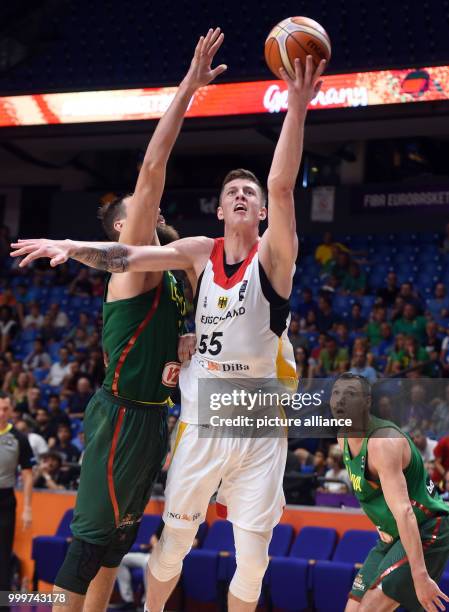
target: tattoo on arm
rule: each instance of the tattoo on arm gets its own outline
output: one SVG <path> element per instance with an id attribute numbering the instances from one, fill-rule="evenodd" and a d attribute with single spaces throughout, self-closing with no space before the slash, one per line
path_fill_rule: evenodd
<path id="1" fill-rule="evenodd" d="M 128 271 L 129 267 L 129 250 L 126 245 L 118 244 L 106 245 L 108 244 L 96 247 L 80 247 L 75 250 L 71 256 L 78 261 L 84 264 L 94 268 L 107 271 L 113 273 L 120 273 Z"/>

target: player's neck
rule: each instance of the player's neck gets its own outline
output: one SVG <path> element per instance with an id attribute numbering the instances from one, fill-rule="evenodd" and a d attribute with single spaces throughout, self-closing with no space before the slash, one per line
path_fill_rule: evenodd
<path id="1" fill-rule="evenodd" d="M 232 264 L 240 262 L 246 259 L 252 248 L 259 238 L 257 228 L 244 230 L 240 228 L 238 229 L 233 229 L 225 227 L 224 242 L 225 259 L 227 264 Z"/>

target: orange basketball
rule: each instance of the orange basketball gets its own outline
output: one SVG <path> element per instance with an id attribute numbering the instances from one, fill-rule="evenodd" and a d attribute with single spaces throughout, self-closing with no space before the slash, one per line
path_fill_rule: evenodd
<path id="1" fill-rule="evenodd" d="M 303 67 L 307 56 L 311 54 L 315 69 L 322 59 L 329 61 L 331 54 L 331 45 L 329 36 L 323 27 L 315 21 L 306 17 L 290 17 L 280 22 L 272 29 L 265 42 L 265 59 L 269 68 L 280 79 L 279 67 L 283 67 L 290 76 L 294 79 L 294 59 L 299 58 Z"/>

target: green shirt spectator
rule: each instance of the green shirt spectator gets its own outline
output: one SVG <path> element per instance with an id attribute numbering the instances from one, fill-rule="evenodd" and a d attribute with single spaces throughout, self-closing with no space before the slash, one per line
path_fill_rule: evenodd
<path id="1" fill-rule="evenodd" d="M 413 336 L 420 344 L 424 344 L 426 339 L 426 320 L 424 316 L 416 316 L 416 309 L 414 305 L 409 303 L 404 304 L 403 316 L 396 321 L 393 326 L 393 330 L 394 334 L 401 333 L 408 336 Z"/>
<path id="2" fill-rule="evenodd" d="M 366 290 L 366 278 L 365 274 L 361 271 L 359 265 L 354 262 L 350 264 L 348 273 L 344 277 L 342 283 L 342 288 L 343 290 L 353 294 L 363 295 Z"/>
<path id="3" fill-rule="evenodd" d="M 368 324 L 366 330 L 366 334 L 369 340 L 371 347 L 379 345 L 383 338 L 381 328 L 382 330 L 382 325 L 386 320 L 386 309 L 382 306 L 378 305 L 374 307 L 372 314 L 372 320 Z"/>
<path id="4" fill-rule="evenodd" d="M 339 348 L 335 339 L 331 337 L 328 337 L 325 348 L 320 351 L 319 359 L 321 368 L 324 375 L 328 375 L 345 371 L 347 369 L 349 362 L 349 354 L 347 349 L 343 348 Z"/>

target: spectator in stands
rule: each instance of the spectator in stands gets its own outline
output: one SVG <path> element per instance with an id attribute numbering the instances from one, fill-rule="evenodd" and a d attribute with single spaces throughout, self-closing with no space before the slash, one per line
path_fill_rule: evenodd
<path id="1" fill-rule="evenodd" d="M 39 464 L 34 468 L 33 481 L 33 487 L 38 488 L 56 490 L 62 490 L 71 488 L 73 481 L 73 471 L 60 469 L 62 468 L 62 458 L 57 452 L 49 451 L 40 456 Z"/>
<path id="2" fill-rule="evenodd" d="M 300 333 L 300 326 L 299 321 L 296 317 L 292 317 L 290 322 L 289 331 L 288 335 L 294 351 L 299 347 L 308 347 L 308 340 L 304 335 Z"/>
<path id="3" fill-rule="evenodd" d="M 97 388 L 101 386 L 104 379 L 105 372 L 104 371 L 104 362 L 102 352 L 99 348 L 96 348 L 91 350 L 86 366 L 86 373 L 91 381 L 94 388 Z"/>
<path id="4" fill-rule="evenodd" d="M 399 296 L 403 298 L 405 304 L 412 304 L 415 308 L 416 313 L 422 314 L 422 306 L 421 301 L 419 297 L 413 288 L 413 284 L 410 282 L 405 282 L 401 284 Z"/>
<path id="5" fill-rule="evenodd" d="M 340 283 L 342 282 L 345 277 L 349 272 L 351 261 L 350 255 L 346 252 L 339 250 L 337 254 L 335 264 L 329 272 L 329 273 L 337 278 Z"/>
<path id="6" fill-rule="evenodd" d="M 353 304 L 351 310 L 351 314 L 347 320 L 347 324 L 350 331 L 355 332 L 359 332 L 363 331 L 367 323 L 367 319 L 362 316 L 361 305 L 357 302 Z"/>
<path id="7" fill-rule="evenodd" d="M 310 356 L 309 352 L 303 347 L 300 346 L 296 348 L 294 355 L 295 355 L 296 369 L 297 374 L 300 381 L 301 389 L 305 391 L 311 387 L 312 381 L 315 375 L 315 369 L 316 365 L 314 360 Z"/>
<path id="8" fill-rule="evenodd" d="M 422 316 L 417 314 L 415 306 L 411 303 L 405 303 L 402 317 L 396 320 L 393 326 L 393 330 L 394 334 L 402 333 L 405 335 L 415 337 L 420 344 L 423 345 L 426 339 L 426 319 Z"/>
<path id="9" fill-rule="evenodd" d="M 344 465 L 343 458 L 343 454 L 340 449 L 333 448 L 330 452 L 327 460 L 328 470 L 325 474 L 325 478 L 338 480 L 343 482 L 325 482 L 322 488 L 318 489 L 325 492 L 339 494 L 351 492 L 351 485 L 349 477 Z"/>
<path id="10" fill-rule="evenodd" d="M 311 357 L 317 362 L 319 359 L 321 351 L 326 345 L 327 337 L 328 337 L 326 333 L 323 332 L 318 335 L 318 339 L 317 343 L 313 348 L 311 352 Z"/>
<path id="11" fill-rule="evenodd" d="M 48 411 L 52 424 L 56 429 L 60 424 L 64 424 L 70 426 L 70 420 L 67 414 L 61 407 L 61 403 L 60 396 L 56 393 L 50 395 L 48 399 Z"/>
<path id="12" fill-rule="evenodd" d="M 15 296 L 11 287 L 5 286 L 0 295 L 0 306 L 8 306 L 15 311 L 17 308 L 17 300 Z"/>
<path id="13" fill-rule="evenodd" d="M 298 306 L 296 311 L 300 319 L 306 319 L 308 313 L 311 309 L 317 314 L 318 307 L 316 302 L 313 298 L 313 294 L 311 289 L 309 287 L 305 287 L 302 292 L 301 296 L 301 300 Z"/>
<path id="14" fill-rule="evenodd" d="M 424 462 L 435 462 L 434 450 L 437 445 L 437 441 L 428 438 L 421 430 L 417 429 L 412 432 L 411 436 L 413 441 L 418 449 Z"/>
<path id="15" fill-rule="evenodd" d="M 446 289 L 444 283 L 440 282 L 436 284 L 434 292 L 434 296 L 432 300 L 430 300 L 427 306 L 427 310 L 434 318 L 438 318 L 442 317 L 444 318 L 449 316 L 449 298 L 446 294 Z"/>
<path id="16" fill-rule="evenodd" d="M 314 311 L 310 310 L 307 314 L 307 316 L 305 320 L 301 320 L 300 324 L 303 330 L 307 331 L 308 332 L 317 332 L 318 330 L 317 319 L 318 315 L 316 315 Z"/>
<path id="17" fill-rule="evenodd" d="M 397 277 L 395 272 L 391 271 L 387 274 L 386 282 L 386 286 L 378 289 L 377 294 L 381 301 L 384 306 L 389 307 L 393 305 L 399 293 L 399 288 L 397 284 Z"/>
<path id="18" fill-rule="evenodd" d="M 53 320 L 50 314 L 46 313 L 43 318 L 43 322 L 42 326 L 39 331 L 39 335 L 42 339 L 46 345 L 59 340 L 61 336 L 61 330 L 55 327 Z"/>
<path id="19" fill-rule="evenodd" d="M 359 265 L 355 262 L 351 262 L 349 266 L 348 273 L 344 277 L 342 281 L 341 287 L 343 292 L 348 294 L 360 296 L 366 294 L 367 283 L 365 274 L 361 270 Z"/>
<path id="20" fill-rule="evenodd" d="M 69 293 L 72 295 L 82 297 L 92 297 L 92 284 L 89 278 L 89 271 L 87 267 L 83 267 L 79 270 L 78 274 L 72 282 L 69 287 Z"/>
<path id="21" fill-rule="evenodd" d="M 417 339 L 412 336 L 406 336 L 404 346 L 404 364 L 405 368 L 416 368 L 417 373 L 421 375 L 423 374 L 423 369 L 418 366 L 423 366 L 429 359 L 429 355 L 425 348 L 419 345 Z"/>
<path id="22" fill-rule="evenodd" d="M 320 296 L 318 300 L 318 311 L 316 315 L 316 325 L 319 332 L 327 332 L 331 330 L 338 321 L 339 319 L 332 310 L 332 304 L 329 298 L 324 296 Z"/>
<path id="23" fill-rule="evenodd" d="M 390 375 L 399 373 L 401 370 L 405 369 L 405 335 L 400 333 L 395 336 L 394 341 L 393 347 L 389 354 L 387 365 L 385 369 L 385 374 Z"/>
<path id="24" fill-rule="evenodd" d="M 353 374 L 365 377 L 373 385 L 376 381 L 378 376 L 376 370 L 372 366 L 368 365 L 366 351 L 358 350 L 353 352 L 352 366 L 349 371 Z"/>
<path id="25" fill-rule="evenodd" d="M 449 436 L 445 436 L 440 439 L 434 449 L 435 463 L 435 468 L 432 479 L 438 486 L 443 477 L 449 470 Z"/>
<path id="26" fill-rule="evenodd" d="M 27 437 L 35 458 L 38 460 L 40 456 L 48 451 L 48 445 L 45 439 L 40 435 L 32 431 L 27 421 L 23 420 L 18 420 L 15 425 L 16 429 L 22 433 Z"/>
<path id="27" fill-rule="evenodd" d="M 31 371 L 38 368 L 45 369 L 49 368 L 52 363 L 50 355 L 45 351 L 45 346 L 42 338 L 37 338 L 34 342 L 34 347 L 32 351 L 26 356 L 23 363 L 25 367 Z"/>
<path id="28" fill-rule="evenodd" d="M 31 388 L 33 384 L 34 380 L 31 374 L 27 372 L 21 372 L 18 377 L 17 384 L 12 392 L 12 396 L 14 403 L 19 404 L 26 403 L 27 399 L 28 392 Z"/>
<path id="29" fill-rule="evenodd" d="M 387 395 L 383 395 L 379 397 L 377 404 L 377 408 L 376 412 L 380 418 L 387 420 L 391 420 L 395 422 L 399 420 L 399 418 L 395 418 L 392 403 L 390 397 Z"/>
<path id="30" fill-rule="evenodd" d="M 95 297 L 103 297 L 104 291 L 104 279 L 103 275 L 96 273 L 97 274 L 92 274 L 91 278 L 92 290 L 92 296 Z"/>
<path id="31" fill-rule="evenodd" d="M 76 387 L 76 391 L 69 399 L 69 412 L 71 418 L 83 418 L 85 409 L 93 394 L 93 390 L 90 381 L 87 377 L 83 376 L 78 380 Z"/>
<path id="32" fill-rule="evenodd" d="M 390 312 L 390 318 L 393 323 L 402 318 L 405 304 L 404 299 L 400 296 L 398 295 L 395 300 Z"/>
<path id="33" fill-rule="evenodd" d="M 60 310 L 60 307 L 58 303 L 52 303 L 49 308 L 48 313 L 50 315 L 54 325 L 57 328 L 67 328 L 70 323 L 69 319 L 66 313 Z"/>
<path id="34" fill-rule="evenodd" d="M 329 274 L 323 282 L 320 290 L 320 294 L 329 297 L 331 300 L 337 292 L 340 285 L 340 280 L 333 274 Z"/>
<path id="35" fill-rule="evenodd" d="M 387 356 L 392 349 L 394 344 L 394 338 L 391 325 L 386 322 L 380 323 L 380 334 L 381 338 L 376 348 L 377 353 L 380 357 Z"/>
<path id="36" fill-rule="evenodd" d="M 366 328 L 366 334 L 369 340 L 370 346 L 373 347 L 379 345 L 382 340 L 382 335 L 381 328 L 382 324 L 386 322 L 387 314 L 386 308 L 384 306 L 377 304 L 379 305 L 375 305 L 371 314 L 371 319 Z"/>
<path id="37" fill-rule="evenodd" d="M 79 450 L 72 442 L 72 433 L 69 425 L 62 423 L 57 427 L 57 439 L 55 443 L 52 447 L 52 450 L 58 453 L 61 457 L 64 463 L 78 463 L 81 454 Z"/>
<path id="38" fill-rule="evenodd" d="M 88 334 L 86 330 L 82 328 L 76 328 L 73 338 L 73 342 L 76 350 L 77 349 L 87 350 L 89 343 L 89 338 Z"/>
<path id="39" fill-rule="evenodd" d="M 73 277 L 70 271 L 69 267 L 66 262 L 65 264 L 60 265 L 53 271 L 54 273 L 53 282 L 55 286 L 59 286 L 68 287 Z"/>
<path id="40" fill-rule="evenodd" d="M 2 390 L 6 393 L 11 394 L 14 390 L 17 385 L 18 377 L 23 370 L 23 366 L 22 361 L 17 359 L 12 362 L 10 371 L 6 375 L 4 381 Z"/>
<path id="41" fill-rule="evenodd" d="M 431 402 L 434 407 L 430 428 L 438 438 L 449 434 L 449 383 L 445 387 L 444 398 L 437 398 Z"/>
<path id="42" fill-rule="evenodd" d="M 26 398 L 21 401 L 16 403 L 16 408 L 20 410 L 23 413 L 27 413 L 34 418 L 35 415 L 38 408 L 41 407 L 42 403 L 41 391 L 39 387 L 35 386 L 30 386 L 26 394 Z M 32 376 L 29 373 L 28 376 Z"/>
<path id="43" fill-rule="evenodd" d="M 77 383 L 79 379 L 86 375 L 81 371 L 79 361 L 74 361 L 70 363 L 70 372 L 63 384 L 61 395 L 65 398 L 69 398 L 76 390 Z"/>
<path id="44" fill-rule="evenodd" d="M 405 407 L 403 411 L 402 422 L 406 431 L 411 431 L 415 429 L 427 430 L 430 424 L 432 417 L 432 410 L 430 404 L 427 400 L 425 387 L 421 383 L 415 382 L 410 389 L 410 398 L 409 402 Z"/>
<path id="45" fill-rule="evenodd" d="M 38 330 L 43 326 L 44 318 L 40 311 L 40 307 L 38 303 L 34 302 L 29 305 L 29 313 L 25 316 L 23 324 L 24 329 L 33 329 Z"/>
<path id="46" fill-rule="evenodd" d="M 343 243 L 334 242 L 331 232 L 325 232 L 323 236 L 323 242 L 316 248 L 315 253 L 315 260 L 322 266 L 326 264 L 332 257 L 333 249 L 337 248 L 339 250 L 343 252 L 349 252 L 349 250 Z"/>
<path id="47" fill-rule="evenodd" d="M 438 326 L 435 321 L 427 321 L 426 326 L 426 335 L 425 348 L 429 355 L 434 352 L 441 353 L 442 341 L 438 333 Z"/>
<path id="48" fill-rule="evenodd" d="M 326 342 L 325 348 L 321 350 L 319 358 L 319 368 L 323 376 L 329 376 L 336 375 L 347 370 L 347 368 L 349 361 L 349 356 L 348 351 L 342 348 L 338 348 L 335 338 L 328 336 Z"/>
<path id="49" fill-rule="evenodd" d="M 66 346 L 60 348 L 59 353 L 59 361 L 53 363 L 47 376 L 44 382 L 50 385 L 55 387 L 59 387 L 63 382 L 66 377 L 70 375 L 69 352 Z"/>
<path id="50" fill-rule="evenodd" d="M 340 349 L 341 347 L 347 350 L 349 355 L 351 351 L 351 341 L 349 335 L 349 330 L 347 324 L 344 322 L 340 322 L 336 324 L 334 336 Z"/>
<path id="51" fill-rule="evenodd" d="M 12 313 L 12 309 L 8 306 L 2 306 L 0 309 L 0 352 L 3 353 L 9 349 L 11 342 L 14 337 L 17 330 L 17 324 L 14 318 Z"/>
<path id="52" fill-rule="evenodd" d="M 51 440 L 56 438 L 56 429 L 54 425 L 51 421 L 50 416 L 46 408 L 37 408 L 35 419 L 36 423 L 36 432 L 40 435 L 45 439 L 47 443 L 55 443 Z"/>

